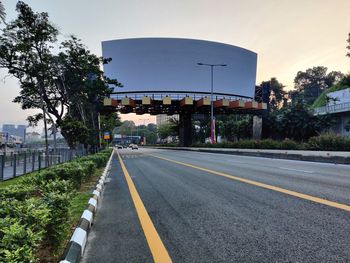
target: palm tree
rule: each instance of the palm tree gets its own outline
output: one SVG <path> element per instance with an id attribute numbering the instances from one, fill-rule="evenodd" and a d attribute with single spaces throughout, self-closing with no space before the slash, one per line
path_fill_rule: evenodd
<path id="1" fill-rule="evenodd" d="M 5 23 L 5 19 L 6 15 L 4 6 L 2 2 L 0 0 L 0 20 L 4 23 Z"/>

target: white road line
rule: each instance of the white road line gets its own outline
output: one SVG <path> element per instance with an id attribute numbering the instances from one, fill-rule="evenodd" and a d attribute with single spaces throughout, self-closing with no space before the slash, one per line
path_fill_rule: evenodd
<path id="1" fill-rule="evenodd" d="M 314 173 L 314 171 L 310 171 L 304 170 L 295 169 L 283 167 L 277 167 L 280 169 L 292 171 L 302 172 L 307 173 Z"/>

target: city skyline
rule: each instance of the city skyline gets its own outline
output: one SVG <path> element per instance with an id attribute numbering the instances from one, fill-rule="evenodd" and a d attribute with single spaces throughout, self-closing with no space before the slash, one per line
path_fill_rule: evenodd
<path id="1" fill-rule="evenodd" d="M 326 66 L 331 71 L 341 71 L 348 74 L 350 67 L 350 60 L 346 56 L 346 39 L 350 29 L 350 23 L 347 12 L 350 8 L 350 2 L 342 0 L 332 1 L 294 1 L 284 2 L 271 0 L 267 1 L 222 1 L 214 3 L 213 1 L 147 1 L 147 3 L 140 1 L 95 1 L 86 6 L 85 1 L 79 0 L 73 2 L 63 1 L 50 2 L 42 0 L 25 1 L 37 12 L 48 12 L 52 22 L 59 27 L 62 34 L 61 38 L 73 34 L 82 39 L 92 52 L 101 55 L 101 42 L 106 40 L 141 37 L 180 37 L 216 41 L 238 46 L 252 50 L 258 54 L 258 67 L 256 83 L 275 77 L 289 89 L 293 89 L 293 80 L 297 72 L 315 66 Z M 0 123 L 26 124 L 25 118 L 35 111 L 31 110 L 22 111 L 19 105 L 11 102 L 19 91 L 18 85 L 16 80 L 7 76 L 6 71 L 0 70 Z M 12 20 L 16 14 L 14 10 L 16 1 L 3 1 L 7 15 L 7 20 Z M 139 116 L 127 115 L 122 115 L 122 119 L 130 119 L 138 123 Z M 154 123 L 156 118 L 146 116 Z"/>

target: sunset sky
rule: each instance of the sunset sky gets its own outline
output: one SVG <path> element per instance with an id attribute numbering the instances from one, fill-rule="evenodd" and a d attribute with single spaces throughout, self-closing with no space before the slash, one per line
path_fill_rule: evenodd
<path id="1" fill-rule="evenodd" d="M 114 39 L 142 37 L 176 37 L 201 39 L 222 42 L 246 48 L 258 54 L 257 84 L 274 76 L 289 89 L 293 88 L 293 80 L 297 72 L 315 66 L 326 66 L 330 70 L 336 70 L 345 73 L 350 72 L 350 58 L 345 57 L 347 36 L 350 31 L 350 0 L 239 0 L 136 0 L 68 0 L 29 0 L 24 2 L 28 3 L 35 11 L 45 11 L 49 13 L 51 21 L 59 27 L 63 37 L 73 34 L 79 37 L 96 55 L 101 55 L 101 41 Z M 0 71 L 0 124 L 7 123 L 26 124 L 25 119 L 31 112 L 21 110 L 19 105 L 11 102 L 19 91 L 17 81 L 6 76 L 6 71 Z M 15 16 L 14 8 L 17 1 L 12 0 L 3 1 L 7 14 L 7 20 L 12 20 Z M 150 122 L 154 121 L 154 117 L 124 115 L 123 119 L 134 119 L 137 124 L 139 118 L 149 118 Z"/>

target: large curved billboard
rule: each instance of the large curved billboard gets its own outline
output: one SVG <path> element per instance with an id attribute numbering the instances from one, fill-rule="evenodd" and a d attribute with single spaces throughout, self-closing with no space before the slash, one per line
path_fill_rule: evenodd
<path id="1" fill-rule="evenodd" d="M 222 43 L 208 41 L 189 39 L 167 38 L 136 38 L 134 39 L 125 39 L 106 41 L 102 42 L 102 49 L 103 57 L 112 58 L 111 62 L 104 66 L 104 73 L 110 78 L 117 78 L 125 87 L 117 90 L 126 92 L 141 91 L 175 91 L 210 92 L 211 78 L 210 71 L 210 67 L 196 65 L 198 62 L 212 64 L 227 64 L 227 67 L 218 67 L 214 68 L 214 92 L 234 94 L 253 97 L 254 93 L 256 77 L 257 54 L 246 49 Z"/>

